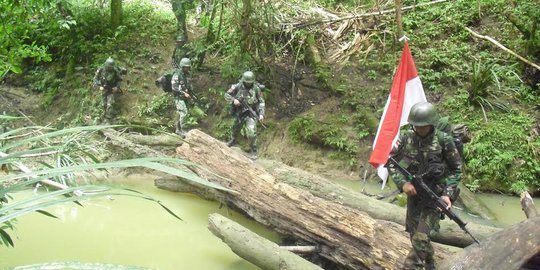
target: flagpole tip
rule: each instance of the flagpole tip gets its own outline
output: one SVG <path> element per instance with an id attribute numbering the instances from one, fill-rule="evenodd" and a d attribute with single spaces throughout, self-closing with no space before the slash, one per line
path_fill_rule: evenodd
<path id="1" fill-rule="evenodd" d="M 409 38 L 405 35 L 403 35 L 400 39 L 399 37 L 399 41 L 402 42 L 404 41 L 405 42 L 409 41 Z"/>

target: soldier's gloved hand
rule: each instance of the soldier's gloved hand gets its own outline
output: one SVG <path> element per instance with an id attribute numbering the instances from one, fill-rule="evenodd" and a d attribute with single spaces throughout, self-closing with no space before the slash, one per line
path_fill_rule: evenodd
<path id="1" fill-rule="evenodd" d="M 263 115 L 259 115 L 259 121 L 263 121 L 264 117 Z"/>
<path id="2" fill-rule="evenodd" d="M 241 104 L 239 100 L 235 99 L 234 98 L 233 104 L 236 106 L 240 106 Z"/>
<path id="3" fill-rule="evenodd" d="M 403 186 L 403 192 L 410 196 L 413 196 L 417 194 L 416 190 L 413 184 L 409 182 L 406 182 Z"/>
<path id="4" fill-rule="evenodd" d="M 189 94 L 185 92 L 184 95 L 186 98 L 190 98 L 190 95 Z"/>
<path id="5" fill-rule="evenodd" d="M 100 86 L 99 88 L 102 92 L 104 89 L 104 87 Z"/>

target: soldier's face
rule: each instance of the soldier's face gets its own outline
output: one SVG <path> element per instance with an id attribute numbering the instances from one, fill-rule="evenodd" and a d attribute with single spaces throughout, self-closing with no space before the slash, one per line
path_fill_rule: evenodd
<path id="1" fill-rule="evenodd" d="M 251 89 L 253 87 L 253 83 L 243 82 L 244 87 L 247 89 Z"/>
<path id="2" fill-rule="evenodd" d="M 433 126 L 432 125 L 428 125 L 426 126 L 414 126 L 413 128 L 416 134 L 421 137 L 423 138 L 429 135 L 431 132 L 433 128 Z"/>
<path id="3" fill-rule="evenodd" d="M 189 67 L 182 67 L 183 72 L 185 73 L 189 73 L 191 68 Z"/>

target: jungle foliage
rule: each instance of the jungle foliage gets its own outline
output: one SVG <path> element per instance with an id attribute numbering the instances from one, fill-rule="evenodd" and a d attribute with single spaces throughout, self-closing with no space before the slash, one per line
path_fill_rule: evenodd
<path id="1" fill-rule="evenodd" d="M 328 125 L 317 125 L 315 116 L 301 115 L 291 121 L 289 132 L 297 141 L 314 144 L 314 133 L 321 146 L 334 149 L 353 167 L 368 167 L 366 160 L 350 161 L 352 157 L 369 155 L 367 147 L 353 147 L 372 140 L 377 127 L 373 123 L 382 111 L 402 47 L 394 33 L 396 28 L 392 11 L 381 15 L 359 16 L 393 9 L 393 1 L 369 1 L 351 0 L 271 1 L 237 0 L 233 1 L 213 1 L 207 13 L 196 15 L 195 8 L 188 10 L 188 17 L 197 18 L 204 31 L 192 41 L 197 51 L 213 59 L 212 63 L 221 67 L 221 77 L 228 81 L 236 80 L 243 70 L 251 69 L 262 75 L 259 79 L 272 89 L 270 100 L 293 97 L 287 90 L 273 89 L 276 69 L 285 65 L 294 78 L 297 66 L 303 65 L 311 67 L 320 83 L 342 102 L 343 107 L 355 115 L 345 122 L 340 116 L 330 117 Z M 540 137 L 533 132 L 538 125 L 539 72 L 484 40 L 472 38 L 465 26 L 492 37 L 532 62 L 540 63 L 540 33 L 537 29 L 540 10 L 538 1 L 512 0 L 485 0 L 479 1 L 457 0 L 416 7 L 403 12 L 403 28 L 410 41 L 411 50 L 429 101 L 437 103 L 440 114 L 450 116 L 452 123 L 468 123 L 474 135 L 473 141 L 465 147 L 466 183 L 475 190 L 497 190 L 517 192 L 526 188 L 536 191 L 540 190 Z M 3 78 L 8 70 L 33 74 L 34 90 L 48 93 L 48 104 L 52 104 L 61 87 L 75 86 L 74 107 L 96 110 L 87 87 L 80 87 L 80 81 L 109 55 L 121 57 L 130 65 L 146 70 L 143 64 L 163 61 L 144 45 L 151 41 L 162 41 L 173 34 L 175 22 L 171 10 L 155 8 L 145 1 L 124 3 L 123 23 L 114 32 L 102 22 L 108 21 L 108 9 L 101 9 L 99 3 L 91 0 L 63 0 L 55 2 L 45 1 L 5 1 L 0 1 L 1 17 L 12 24 L 1 26 L 0 41 L 9 45 L 0 47 L 1 67 Z M 163 96 L 139 105 L 137 112 L 140 116 L 159 115 L 168 102 Z M 51 76 L 51 70 L 42 71 L 40 63 L 51 60 L 59 65 Z M 74 73 L 76 80 L 69 82 L 62 81 L 78 65 L 92 67 Z M 427 3 L 431 1 L 403 0 L 403 7 Z M 346 134 L 335 130 L 340 124 L 353 126 Z M 133 89 L 134 93 L 144 94 L 143 89 Z"/>

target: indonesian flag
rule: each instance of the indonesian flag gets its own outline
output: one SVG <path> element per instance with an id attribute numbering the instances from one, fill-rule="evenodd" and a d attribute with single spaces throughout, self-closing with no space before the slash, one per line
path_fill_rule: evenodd
<path id="1" fill-rule="evenodd" d="M 377 174 L 383 181 L 382 189 L 384 188 L 388 177 L 388 171 L 385 166 L 393 146 L 398 139 L 400 127 L 406 125 L 409 113 L 412 106 L 418 102 L 427 101 L 424 92 L 421 81 L 418 76 L 416 68 L 407 42 L 405 41 L 404 47 L 396 74 L 393 81 L 392 88 L 383 112 L 373 146 L 373 151 L 368 162 L 378 170 Z"/>

